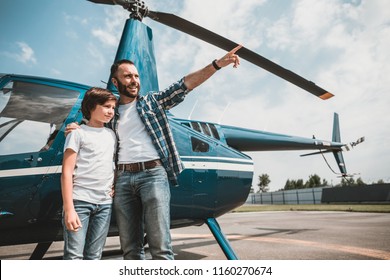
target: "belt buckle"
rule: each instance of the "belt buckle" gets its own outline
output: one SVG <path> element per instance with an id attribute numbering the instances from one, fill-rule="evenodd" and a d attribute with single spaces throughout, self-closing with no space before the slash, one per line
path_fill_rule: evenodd
<path id="1" fill-rule="evenodd" d="M 140 166 L 139 167 L 140 171 L 142 171 L 146 169 L 145 166 L 145 162 L 140 162 L 139 164 Z"/>

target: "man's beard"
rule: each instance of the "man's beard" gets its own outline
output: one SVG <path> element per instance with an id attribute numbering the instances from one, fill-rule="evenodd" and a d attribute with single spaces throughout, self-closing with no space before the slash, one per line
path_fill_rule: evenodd
<path id="1" fill-rule="evenodd" d="M 117 88 L 120 95 L 123 95 L 130 98 L 134 98 L 138 96 L 139 88 L 135 94 L 131 92 L 127 89 L 127 86 L 122 83 L 118 80 L 117 79 L 117 84 L 118 84 Z M 130 86 L 137 85 L 136 83 L 131 83 Z"/>

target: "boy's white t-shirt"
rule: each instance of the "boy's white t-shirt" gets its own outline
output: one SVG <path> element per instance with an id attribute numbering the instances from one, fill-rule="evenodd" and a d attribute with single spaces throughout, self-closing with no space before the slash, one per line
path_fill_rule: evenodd
<path id="1" fill-rule="evenodd" d="M 114 180 L 114 173 L 115 167 L 114 158 L 116 146 L 116 135 L 112 130 L 104 127 L 100 128 L 91 127 L 86 125 L 81 125 L 81 128 L 74 130 L 67 136 L 64 147 L 64 151 L 67 149 L 71 149 L 77 153 L 77 157 L 73 180 L 73 199 L 96 204 L 104 204 L 112 202 L 111 192 Z"/>

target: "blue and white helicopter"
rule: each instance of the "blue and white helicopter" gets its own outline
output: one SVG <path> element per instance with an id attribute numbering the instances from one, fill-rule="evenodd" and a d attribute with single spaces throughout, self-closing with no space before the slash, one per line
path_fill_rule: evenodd
<path id="1" fill-rule="evenodd" d="M 0 74 L 0 246 L 33 243 L 38 243 L 30 259 L 42 258 L 53 242 L 62 240 L 61 212 L 62 206 L 60 180 L 65 128 L 68 123 L 82 121 L 80 105 L 86 91 L 90 86 L 64 81 L 40 77 L 6 74 Z M 243 204 L 246 200 L 251 188 L 254 173 L 253 160 L 243 152 L 254 151 L 315 150 L 314 154 L 333 152 L 342 176 L 347 174 L 342 152 L 348 145 L 341 142 L 338 117 L 335 113 L 332 141 L 328 141 L 291 136 L 187 119 L 179 119 L 170 114 L 170 123 L 181 158 L 185 165 L 185 169 L 179 177 L 179 187 L 171 188 L 171 228 L 207 224 L 224 253 L 228 259 L 237 259 L 236 255 L 215 219 Z M 152 30 L 141 21 L 146 17 L 196 37 L 228 51 L 238 44 L 175 15 L 151 11 L 140 0 L 88 0 L 100 4 L 120 5 L 131 13 L 125 25 L 115 60 L 126 58 L 135 62 L 140 74 L 143 93 L 159 90 L 154 51 Z M 331 98 L 332 94 L 294 73 L 245 48 L 241 48 L 237 54 L 242 58 L 298 86 L 323 99 Z M 114 218 L 109 235 L 113 236 L 118 234 Z M 108 88 L 115 91 L 114 86 L 109 83 Z M 362 138 L 352 144 L 361 143 Z"/>

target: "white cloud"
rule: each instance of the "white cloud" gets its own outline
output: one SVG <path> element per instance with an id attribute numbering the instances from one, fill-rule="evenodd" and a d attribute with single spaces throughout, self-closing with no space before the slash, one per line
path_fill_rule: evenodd
<path id="1" fill-rule="evenodd" d="M 63 73 L 59 70 L 55 68 L 52 68 L 51 71 L 52 74 L 56 76 L 61 76 Z"/>
<path id="2" fill-rule="evenodd" d="M 123 10 L 117 9 L 110 7 L 112 8 L 105 8 L 105 12 L 107 16 L 102 27 L 98 28 L 94 27 L 91 31 L 92 35 L 98 39 L 104 45 L 110 47 L 117 47 L 123 27 L 123 25 L 128 16 L 126 14 Z"/>
<path id="3" fill-rule="evenodd" d="M 320 0 L 315 2 L 308 0 L 301 0 L 293 3 L 297 3 L 294 8 L 294 17 L 292 23 L 292 28 L 295 29 L 301 38 L 305 38 L 307 40 L 318 40 L 323 35 L 323 31 L 329 29 L 330 26 L 334 25 L 340 5 L 337 0 Z"/>
<path id="4" fill-rule="evenodd" d="M 99 48 L 92 44 L 88 44 L 87 48 L 88 52 L 93 59 L 93 64 L 96 64 L 99 68 L 105 65 L 106 61 L 106 60 L 103 54 L 100 50 Z"/>
<path id="5" fill-rule="evenodd" d="M 87 25 L 88 23 L 88 19 L 84 17 L 77 16 L 71 15 L 65 12 L 63 14 L 64 19 L 67 24 L 72 24 L 74 23 L 83 25 Z"/>
<path id="6" fill-rule="evenodd" d="M 8 53 L 8 56 L 12 57 L 18 61 L 25 64 L 31 63 L 36 64 L 37 62 L 36 57 L 35 59 L 34 51 L 27 43 L 23 42 L 17 42 L 18 47 L 20 48 L 20 52 L 14 53 Z"/>
<path id="7" fill-rule="evenodd" d="M 92 30 L 93 37 L 94 36 L 99 39 L 102 44 L 109 46 L 116 46 L 118 43 L 118 39 L 113 34 L 106 30 L 102 29 L 96 29 Z"/>
<path id="8" fill-rule="evenodd" d="M 255 51 L 327 89 L 334 93 L 335 97 L 326 101 L 319 100 L 298 88 L 244 62 L 239 69 L 232 71 L 225 69 L 195 91 L 197 96 L 187 98 L 186 104 L 172 111 L 179 116 L 186 117 L 195 101 L 199 100 L 192 118 L 217 122 L 220 118 L 226 106 L 230 104 L 223 117 L 222 123 L 307 137 L 315 134 L 317 138 L 330 140 L 332 132 L 333 112 L 338 112 L 340 116 L 342 139 L 347 143 L 355 140 L 361 136 L 366 136 L 366 141 L 351 152 L 345 154 L 348 171 L 352 173 L 358 172 L 365 182 L 372 182 L 381 179 L 388 180 L 389 174 L 384 169 L 390 165 L 390 146 L 386 143 L 390 142 L 390 116 L 387 108 L 390 103 L 390 83 L 387 76 L 390 71 L 390 12 L 385 1 L 350 1 L 326 0 L 314 1 L 303 0 L 292 2 L 293 6 L 284 8 L 284 12 L 279 14 L 275 2 L 271 1 L 257 5 L 252 1 L 245 10 L 235 1 L 216 2 L 216 8 L 202 13 L 193 11 L 205 10 L 198 1 L 186 1 L 185 8 L 180 15 L 231 39 L 238 38 L 245 46 L 249 40 Z M 328 168 L 320 157 L 299 158 L 300 152 L 274 152 L 270 153 L 251 153 L 255 161 L 256 174 L 254 178 L 256 184 L 258 174 L 270 173 L 273 188 L 282 188 L 287 178 L 306 180 L 310 174 L 316 173 L 336 184 L 339 180 Z M 164 57 L 164 63 L 174 56 L 179 48 L 181 60 L 188 61 L 196 69 L 204 65 L 212 54 L 218 54 L 218 50 L 192 39 L 175 41 Z M 168 67 L 159 65 L 162 73 L 172 81 L 172 66 L 168 63 Z M 275 12 L 260 17 L 256 13 L 259 8 Z M 327 159 L 335 170 L 334 160 L 331 156 Z M 173 42 L 174 38 L 166 36 L 165 42 Z"/>

